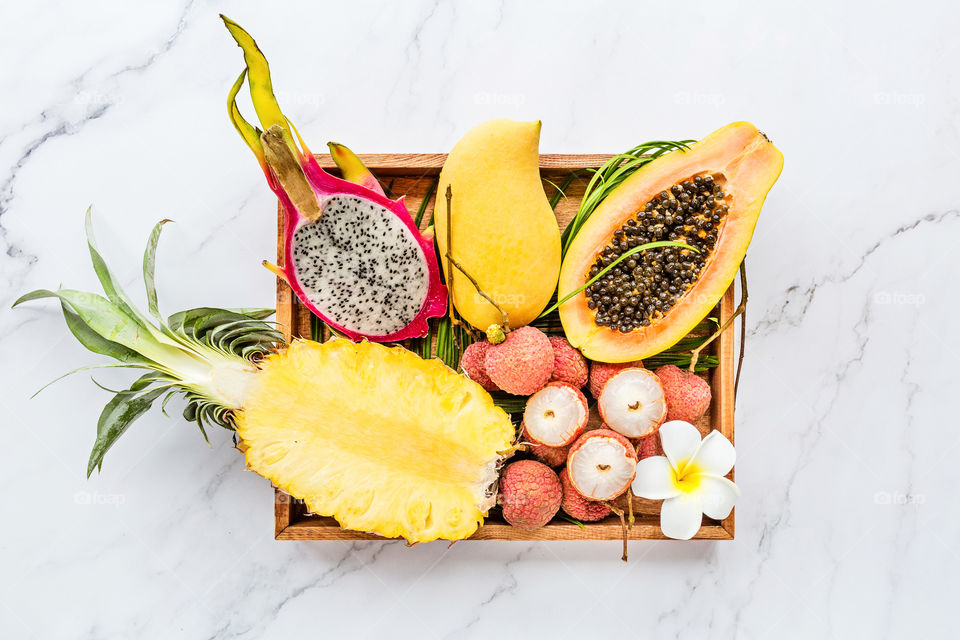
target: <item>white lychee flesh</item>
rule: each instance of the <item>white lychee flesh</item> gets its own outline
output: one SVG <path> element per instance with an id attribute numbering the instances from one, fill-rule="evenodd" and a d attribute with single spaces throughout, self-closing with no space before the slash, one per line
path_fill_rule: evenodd
<path id="1" fill-rule="evenodd" d="M 625 369 L 612 376 L 604 387 L 598 402 L 599 410 L 606 424 L 612 429 L 630 438 L 644 437 L 654 432 L 663 422 L 666 416 L 666 403 L 663 387 L 656 375 L 646 369 Z"/>
<path id="2" fill-rule="evenodd" d="M 574 485 L 581 494 L 592 500 L 610 500 L 622 494 L 633 480 L 635 474 L 636 460 L 628 455 L 622 442 L 611 437 L 599 436 L 592 436 L 571 454 L 567 463 L 568 473 Z"/>
<path id="3" fill-rule="evenodd" d="M 567 383 L 551 383 L 530 397 L 526 405 L 523 420 L 527 435 L 537 443 L 553 447 L 559 447 L 569 444 L 582 432 L 587 422 L 588 410 L 585 399 L 579 391 Z"/>

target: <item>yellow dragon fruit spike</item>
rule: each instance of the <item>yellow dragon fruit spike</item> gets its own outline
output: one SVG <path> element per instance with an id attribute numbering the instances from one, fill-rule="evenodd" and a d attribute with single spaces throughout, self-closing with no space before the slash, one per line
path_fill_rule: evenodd
<path id="1" fill-rule="evenodd" d="M 265 173 L 269 174 L 262 143 L 260 139 L 261 131 L 245 120 L 241 114 L 236 104 L 236 97 L 246 77 L 247 71 L 245 68 L 229 91 L 227 103 L 229 118 L 247 145 L 252 150 Z"/>
<path id="2" fill-rule="evenodd" d="M 280 108 L 273 91 L 269 66 L 265 57 L 252 37 L 238 24 L 221 14 L 220 16 L 229 32 L 242 50 L 247 67 L 248 79 L 252 101 L 263 130 L 267 130 L 274 126 L 278 126 L 282 129 L 285 142 L 298 154 L 287 120 Z"/>
<path id="3" fill-rule="evenodd" d="M 293 132 L 299 145 L 300 150 L 300 157 L 303 162 L 306 162 L 313 158 L 313 153 L 308 147 L 295 125 L 287 118 L 287 123 Z"/>
<path id="4" fill-rule="evenodd" d="M 385 194 L 379 182 L 359 158 L 347 146 L 334 142 L 328 142 L 328 147 L 333 160 L 340 170 L 344 179 L 350 182 L 361 185 L 379 193 Z"/>

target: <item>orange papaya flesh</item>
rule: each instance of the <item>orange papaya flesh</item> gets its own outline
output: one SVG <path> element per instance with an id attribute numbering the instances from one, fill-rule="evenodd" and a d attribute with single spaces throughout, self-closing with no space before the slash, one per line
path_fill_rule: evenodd
<path id="1" fill-rule="evenodd" d="M 764 199 L 782 170 L 783 156 L 767 137 L 748 122 L 737 122 L 719 129 L 685 151 L 674 151 L 638 169 L 602 202 L 580 230 L 565 255 L 557 286 L 561 298 L 584 285 L 595 272 L 637 243 L 673 239 L 698 247 L 700 254 L 674 248 L 649 250 L 632 256 L 591 288 L 581 292 L 560 306 L 559 313 L 567 339 L 589 359 L 604 362 L 627 362 L 660 353 L 680 340 L 714 308 L 734 278 L 749 245 Z"/>

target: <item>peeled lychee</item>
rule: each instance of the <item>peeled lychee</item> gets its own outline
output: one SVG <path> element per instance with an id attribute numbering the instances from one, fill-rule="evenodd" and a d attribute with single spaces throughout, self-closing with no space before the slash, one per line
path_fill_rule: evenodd
<path id="1" fill-rule="evenodd" d="M 607 381 L 616 373 L 626 368 L 643 368 L 643 363 L 639 360 L 635 361 L 622 363 L 612 363 L 594 362 L 590 364 L 589 383 L 589 391 L 594 398 L 598 399 Z"/>
<path id="2" fill-rule="evenodd" d="M 612 429 L 630 438 L 638 438 L 647 436 L 655 432 L 665 420 L 667 410 L 663 387 L 659 379 L 654 373 L 644 369 L 631 368 L 619 371 L 608 380 L 598 400 L 599 412 L 605 423 Z"/>
<path id="3" fill-rule="evenodd" d="M 464 351 L 461 357 L 460 366 L 468 378 L 479 384 L 485 389 L 489 391 L 495 391 L 499 389 L 487 375 L 484 365 L 486 354 L 491 344 L 485 341 L 478 341 L 470 344 Z"/>
<path id="4" fill-rule="evenodd" d="M 660 379 L 664 389 L 667 408 L 667 420 L 681 420 L 692 423 L 700 419 L 709 408 L 712 397 L 711 389 L 707 381 L 689 370 L 681 369 L 673 365 L 667 365 L 657 369 L 656 374 Z"/>
<path id="5" fill-rule="evenodd" d="M 562 469 L 559 474 L 563 490 L 563 495 L 561 507 L 566 514 L 573 518 L 583 522 L 590 522 L 602 520 L 611 513 L 611 507 L 602 502 L 588 499 L 575 488 L 569 478 L 567 469 Z"/>
<path id="6" fill-rule="evenodd" d="M 527 401 L 523 418 L 524 429 L 528 440 L 534 443 L 555 447 L 560 447 L 570 444 L 586 429 L 589 412 L 586 398 L 579 389 L 566 382 L 551 382 L 535 393 Z"/>
<path id="7" fill-rule="evenodd" d="M 563 490 L 557 474 L 547 466 L 534 460 L 522 460 L 507 465 L 501 473 L 499 485 L 500 495 L 498 501 L 501 505 L 504 519 L 510 524 L 522 529 L 536 529 L 550 521 L 558 511 L 561 505 Z"/>
<path id="8" fill-rule="evenodd" d="M 503 343 L 488 346 L 484 362 L 486 373 L 494 384 L 502 390 L 515 395 L 530 395 L 542 388 L 549 381 L 554 365 L 554 352 L 549 340 L 543 332 L 531 326 L 524 326 L 509 333 Z"/>
<path id="9" fill-rule="evenodd" d="M 566 382 L 580 389 L 587 383 L 589 372 L 587 361 L 579 351 L 570 345 L 566 339 L 560 336 L 554 336 L 549 338 L 551 344 L 554 351 L 554 369 L 550 380 Z"/>
<path id="10" fill-rule="evenodd" d="M 636 451 L 633 444 L 621 434 L 608 429 L 599 429 L 585 433 L 571 446 L 567 462 L 567 469 L 572 486 L 586 498 L 592 500 L 612 500 L 625 492 L 634 478 L 637 462 Z"/>

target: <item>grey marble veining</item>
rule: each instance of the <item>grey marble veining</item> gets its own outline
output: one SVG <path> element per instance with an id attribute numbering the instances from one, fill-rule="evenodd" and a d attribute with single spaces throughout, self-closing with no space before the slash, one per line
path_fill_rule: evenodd
<path id="1" fill-rule="evenodd" d="M 220 6 L 200 1 L 132 5 L 109 0 L 101 3 L 8 3 L 0 9 L 0 59 L 4 60 L 0 140 L 0 396 L 0 636 L 31 638 L 275 638 L 319 634 L 361 637 L 585 637 L 602 629 L 668 638 L 951 637 L 960 529 L 954 494 L 960 438 L 950 404 L 957 355 L 956 239 L 960 233 L 960 76 L 956 69 L 960 9 L 945 1 L 913 6 L 870 3 L 722 3 L 536 2 L 286 3 L 272 11 L 247 0 Z M 95 288 L 82 236 L 82 213 L 92 203 L 100 243 L 126 286 L 138 284 L 142 244 L 155 221 L 170 217 L 157 257 L 161 305 L 166 311 L 200 305 L 271 306 L 274 280 L 258 263 L 274 253 L 274 203 L 256 164 L 225 117 L 224 99 L 243 62 L 216 15 L 221 10 L 251 29 L 270 59 L 280 100 L 313 148 L 335 139 L 361 152 L 446 151 L 470 126 L 491 117 L 543 119 L 543 152 L 616 152 L 644 140 L 700 137 L 731 121 L 748 118 L 769 134 L 787 158 L 783 175 L 768 199 L 749 252 L 750 294 L 746 360 L 737 408 L 737 539 L 730 543 L 632 542 L 630 563 L 620 563 L 619 543 L 472 543 L 444 544 L 275 542 L 272 538 L 272 492 L 266 482 L 245 470 L 226 433 L 212 433 L 209 447 L 194 426 L 153 412 L 137 423 L 105 459 L 103 473 L 85 481 L 86 458 L 106 395 L 79 373 L 30 401 L 30 395 L 55 376 L 93 360 L 67 336 L 54 304 L 9 311 L 18 295 L 36 287 Z M 93 375 L 107 387 L 124 384 L 126 375 L 108 369 Z"/>

